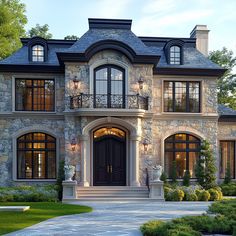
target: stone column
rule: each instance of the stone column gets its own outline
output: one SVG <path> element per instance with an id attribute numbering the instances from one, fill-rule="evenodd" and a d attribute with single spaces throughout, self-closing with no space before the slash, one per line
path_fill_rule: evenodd
<path id="1" fill-rule="evenodd" d="M 83 186 L 87 187 L 90 186 L 90 153 L 89 140 L 89 136 L 86 136 L 84 135 L 80 137 L 81 151 L 81 180 L 80 185 Z"/>
<path id="2" fill-rule="evenodd" d="M 141 137 L 139 136 L 131 136 L 130 139 L 130 144 L 131 142 L 130 149 L 130 158 L 131 156 L 130 165 L 131 165 L 130 172 L 131 170 L 130 180 L 131 186 L 140 186 L 139 177 L 139 143 L 141 139 Z"/>

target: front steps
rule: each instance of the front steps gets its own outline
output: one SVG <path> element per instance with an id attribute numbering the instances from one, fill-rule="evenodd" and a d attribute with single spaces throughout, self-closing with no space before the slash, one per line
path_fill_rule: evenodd
<path id="1" fill-rule="evenodd" d="M 120 200 L 118 201 L 125 200 L 145 200 L 149 199 L 150 201 L 149 194 L 147 187 L 141 187 L 121 186 L 99 186 L 83 187 L 77 186 L 76 191 L 76 199 L 79 200 L 89 201 L 90 200 L 115 200 L 113 201 Z"/>

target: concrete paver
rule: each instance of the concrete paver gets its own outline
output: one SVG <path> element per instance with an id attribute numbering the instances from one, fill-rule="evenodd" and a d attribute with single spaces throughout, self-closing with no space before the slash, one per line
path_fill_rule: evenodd
<path id="1" fill-rule="evenodd" d="M 139 229 L 140 225 L 141 225 L 149 220 L 157 219 L 166 220 L 187 215 L 199 215 L 205 212 L 210 204 L 207 202 L 154 202 L 126 201 L 118 202 L 120 201 L 96 202 L 77 202 L 69 202 L 72 204 L 76 204 L 85 205 L 93 207 L 93 212 L 89 213 L 74 215 L 63 216 L 50 219 L 19 231 L 8 234 L 10 236 L 35 236 L 48 235 L 52 236 L 67 235 L 92 236 L 90 235 L 105 236 L 113 236 L 117 235 L 124 236 L 140 236 L 142 235 Z"/>

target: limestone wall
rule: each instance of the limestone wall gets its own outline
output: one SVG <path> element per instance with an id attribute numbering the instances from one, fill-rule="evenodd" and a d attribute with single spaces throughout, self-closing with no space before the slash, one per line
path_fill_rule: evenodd
<path id="1" fill-rule="evenodd" d="M 232 139 L 236 140 L 236 124 L 233 122 L 219 122 L 218 125 L 218 140 L 234 140 Z"/>

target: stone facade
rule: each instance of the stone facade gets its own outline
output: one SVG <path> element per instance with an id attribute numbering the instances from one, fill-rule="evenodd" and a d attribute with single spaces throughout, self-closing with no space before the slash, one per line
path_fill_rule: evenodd
<path id="1" fill-rule="evenodd" d="M 80 183 L 86 179 L 86 171 L 91 171 L 90 166 L 85 167 L 86 161 L 92 161 L 90 156 L 85 161 L 85 155 L 92 155 L 91 152 L 92 145 L 88 146 L 94 127 L 89 130 L 86 134 L 84 132 L 90 124 L 102 118 L 109 120 L 112 115 L 118 121 L 110 124 L 114 126 L 122 126 L 118 120 L 122 120 L 127 126 L 130 143 L 127 148 L 136 149 L 131 152 L 136 153 L 138 157 L 138 163 L 130 159 L 130 171 L 133 173 L 129 177 L 128 183 L 130 184 L 134 181 L 132 176 L 136 176 L 138 171 L 138 180 L 141 185 L 145 185 L 146 173 L 146 168 L 151 170 L 153 165 L 159 164 L 164 166 L 164 140 L 169 136 L 178 132 L 186 132 L 194 135 L 200 138 L 209 140 L 212 146 L 218 164 L 218 138 L 228 137 L 236 139 L 236 125 L 218 124 L 217 101 L 216 78 L 173 76 L 153 76 L 153 66 L 149 64 L 132 64 L 122 53 L 110 50 L 105 50 L 96 54 L 90 59 L 88 63 L 66 63 L 65 68 L 65 76 L 60 76 L 48 75 L 51 78 L 55 78 L 56 96 L 56 112 L 51 114 L 43 113 L 39 116 L 29 112 L 14 112 L 12 104 L 14 104 L 14 95 L 12 87 L 14 83 L 14 78 L 47 78 L 47 74 L 42 76 L 38 74 L 22 75 L 4 74 L 0 75 L 0 94 L 3 99 L 0 104 L 0 185 L 18 184 L 13 179 L 12 169 L 14 172 L 13 163 L 16 153 L 14 143 L 16 138 L 25 133 L 32 131 L 45 131 L 57 138 L 58 142 L 58 160 L 65 159 L 66 163 L 71 164 L 76 166 L 76 174 L 75 179 Z M 104 109 L 93 114 L 93 108 L 88 108 L 89 114 L 70 109 L 70 96 L 78 95 L 81 92 L 88 94 L 93 93 L 93 69 L 103 64 L 112 64 L 121 66 L 125 69 L 126 85 L 126 94 L 139 94 L 149 97 L 149 111 L 133 111 L 125 110 L 125 115 L 119 111 L 115 111 L 110 115 L 109 109 Z M 180 80 L 194 80 L 201 81 L 202 91 L 201 95 L 202 105 L 202 112 L 199 114 L 185 114 L 165 113 L 162 108 L 163 104 L 163 80 Z M 82 82 L 79 90 L 75 91 L 73 87 L 73 80 L 76 76 Z M 137 82 L 140 77 L 144 78 L 144 89 L 138 92 Z M 74 152 L 71 149 L 71 139 L 75 139 L 77 144 Z M 148 150 L 144 151 L 143 143 L 146 139 L 148 143 Z M 129 152 L 126 158 L 132 158 L 130 152 Z M 135 170 L 136 166 L 139 170 Z"/>

